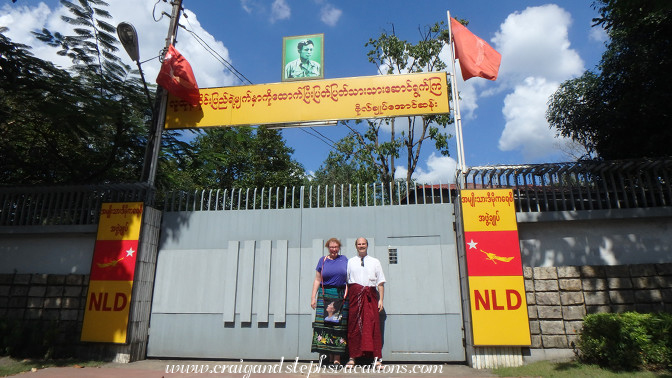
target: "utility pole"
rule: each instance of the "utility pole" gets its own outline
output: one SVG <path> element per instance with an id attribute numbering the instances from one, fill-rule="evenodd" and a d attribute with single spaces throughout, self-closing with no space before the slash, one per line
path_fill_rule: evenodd
<path id="1" fill-rule="evenodd" d="M 162 133 L 164 128 L 167 106 L 168 94 L 166 90 L 159 86 L 157 89 L 157 97 L 158 107 L 153 108 L 152 127 L 149 136 L 146 149 L 141 182 L 146 182 L 153 189 L 155 185 L 155 181 L 161 144 Z M 166 39 L 165 52 L 171 44 L 174 44 L 177 31 L 180 14 L 182 7 L 182 0 L 174 0 L 170 2 L 173 6 L 169 29 Z"/>

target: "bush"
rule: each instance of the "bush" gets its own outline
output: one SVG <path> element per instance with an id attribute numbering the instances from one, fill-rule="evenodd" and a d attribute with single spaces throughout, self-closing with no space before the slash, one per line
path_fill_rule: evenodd
<path id="1" fill-rule="evenodd" d="M 585 317 L 583 328 L 577 344 L 579 358 L 585 362 L 598 364 L 604 367 L 609 367 L 619 370 L 632 370 L 644 368 L 653 369 L 672 368 L 672 315 L 663 313 L 657 314 L 643 314 L 631 312 L 621 314 L 592 314 Z"/>

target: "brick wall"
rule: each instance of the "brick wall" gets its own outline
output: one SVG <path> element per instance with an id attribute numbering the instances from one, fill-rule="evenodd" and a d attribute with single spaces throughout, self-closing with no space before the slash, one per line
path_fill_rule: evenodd
<path id="1" fill-rule="evenodd" d="M 89 280 L 88 275 L 24 274 L 0 274 L 0 318 L 10 322 L 18 321 L 34 325 L 39 322 L 47 329 L 55 331 L 56 355 L 72 355 L 79 342 Z"/>
<path id="2" fill-rule="evenodd" d="M 572 347 L 582 326 L 582 320 L 585 315 L 594 313 L 635 311 L 642 312 L 672 312 L 672 263 L 652 264 L 607 266 L 580 266 L 524 268 L 525 285 L 532 338 L 532 349 L 567 349 Z"/>
<path id="3" fill-rule="evenodd" d="M 525 285 L 532 338 L 532 349 L 571 349 L 581 328 L 583 317 L 587 314 L 602 312 L 623 312 L 627 311 L 650 312 L 659 311 L 672 312 L 672 264 L 645 264 L 639 265 L 524 268 Z M 27 322 L 41 322 L 58 328 L 57 349 L 62 354 L 81 354 L 83 344 L 79 342 L 88 285 L 88 275 L 18 274 L 0 274 L 0 319 L 17 320 Z M 90 351 L 93 345 L 89 344 L 85 349 Z"/>

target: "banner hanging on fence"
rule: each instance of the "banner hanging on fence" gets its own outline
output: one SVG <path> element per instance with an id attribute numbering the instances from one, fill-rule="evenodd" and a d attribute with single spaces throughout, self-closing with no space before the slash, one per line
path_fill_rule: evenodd
<path id="1" fill-rule="evenodd" d="M 449 113 L 449 89 L 447 85 L 447 76 L 445 72 L 433 72 L 399 75 L 385 75 L 340 79 L 318 80 L 231 87 L 211 88 L 201 88 L 199 106 L 193 107 L 183 100 L 173 96 L 169 97 L 165 126 L 166 129 L 196 128 L 218 126 L 281 124 L 348 119 L 360 119 Z"/>
<path id="2" fill-rule="evenodd" d="M 94 249 L 81 337 L 81 341 L 125 343 L 127 339 L 127 333 L 132 291 L 143 211 L 143 202 L 127 202 L 125 203 L 102 203 L 98 226 L 97 238 Z"/>
<path id="3" fill-rule="evenodd" d="M 528 313 L 513 192 L 509 189 L 495 189 L 491 190 L 461 190 L 461 204 L 464 232 L 472 323 L 473 343 L 477 346 L 502 345 L 528 346 L 531 342 Z"/>

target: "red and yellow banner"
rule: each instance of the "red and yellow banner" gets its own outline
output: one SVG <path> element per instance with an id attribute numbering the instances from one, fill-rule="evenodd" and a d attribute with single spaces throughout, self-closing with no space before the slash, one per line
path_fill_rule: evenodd
<path id="1" fill-rule="evenodd" d="M 531 344 L 528 315 L 523 276 L 477 276 L 469 278 L 472 323 L 474 342 L 475 346 L 509 345 L 522 346 L 527 346 Z"/>
<path id="2" fill-rule="evenodd" d="M 193 107 L 177 97 L 169 96 L 165 125 L 165 129 L 195 128 L 215 126 L 253 125 L 264 124 L 281 124 L 348 119 L 359 119 L 449 113 L 449 91 L 446 72 L 433 72 L 397 75 L 385 75 L 351 78 L 305 81 L 216 88 L 201 88 L 199 106 Z"/>
<path id="3" fill-rule="evenodd" d="M 509 188 L 495 190 L 461 190 L 461 205 L 463 217 L 465 242 L 474 344 L 478 346 L 493 345 L 513 345 L 528 346 L 531 342 L 523 274 L 513 192 Z"/>
<path id="4" fill-rule="evenodd" d="M 130 311 L 130 305 L 143 209 L 143 202 L 130 202 L 126 203 L 104 203 L 101 208 L 99 223 L 92 264 L 81 338 L 82 341 L 125 343 L 127 339 L 128 320 Z"/>

